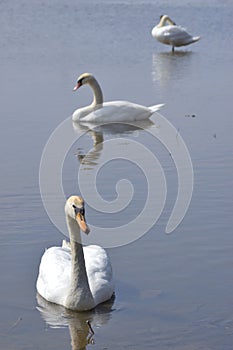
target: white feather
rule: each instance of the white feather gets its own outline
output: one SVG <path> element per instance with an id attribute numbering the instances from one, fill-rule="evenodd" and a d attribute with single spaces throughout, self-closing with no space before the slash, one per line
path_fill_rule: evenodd
<path id="1" fill-rule="evenodd" d="M 39 274 L 37 282 L 37 292 L 47 300 L 60 305 L 65 305 L 67 295 L 71 281 L 71 252 L 70 248 L 60 247 L 52 247 L 47 249 L 42 257 L 39 270 Z M 91 245 L 83 248 L 87 274 L 90 288 L 96 305 L 110 299 L 114 290 L 114 286 L 112 276 L 112 269 L 110 260 L 106 252 L 102 247 L 95 245 Z"/>
<path id="2" fill-rule="evenodd" d="M 94 99 L 92 104 L 88 106 L 75 110 L 72 116 L 72 120 L 75 122 L 118 122 L 135 121 L 144 120 L 150 118 L 152 115 L 154 113 L 164 106 L 161 104 L 149 107 L 126 101 L 119 101 L 103 102 L 103 97 L 101 89 L 97 81 L 94 76 L 89 73 L 84 73 L 78 78 L 77 83 L 75 90 L 77 90 L 81 85 L 88 84 L 93 89 Z"/>
<path id="3" fill-rule="evenodd" d="M 152 30 L 152 36 L 156 38 L 159 41 L 164 44 L 170 45 L 174 48 L 175 47 L 185 46 L 193 43 L 199 40 L 201 36 L 195 36 L 195 37 L 189 34 L 186 29 L 180 26 L 175 25 L 173 21 L 166 15 L 165 15 L 161 17 L 159 24 L 155 26 Z M 169 23 L 168 25 L 165 23 Z"/>

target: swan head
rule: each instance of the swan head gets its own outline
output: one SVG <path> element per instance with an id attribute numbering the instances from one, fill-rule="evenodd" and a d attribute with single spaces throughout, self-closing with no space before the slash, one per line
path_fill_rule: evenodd
<path id="1" fill-rule="evenodd" d="M 90 230 L 86 222 L 85 216 L 85 212 L 84 201 L 80 196 L 72 195 L 74 196 L 69 197 L 66 202 L 65 209 L 66 215 L 71 218 L 77 222 L 80 228 L 84 233 L 88 234 L 90 231 Z"/>
<path id="2" fill-rule="evenodd" d="M 88 73 L 84 73 L 82 74 L 78 77 L 77 82 L 74 88 L 73 87 L 73 91 L 75 91 L 81 87 L 82 85 L 89 84 L 94 80 L 95 80 L 95 79 L 92 74 Z"/>
<path id="3" fill-rule="evenodd" d="M 168 15 L 161 15 L 160 18 L 160 24 L 161 22 L 165 23 L 167 20 L 171 25 L 175 25 L 177 24 L 173 21 L 171 19 Z"/>

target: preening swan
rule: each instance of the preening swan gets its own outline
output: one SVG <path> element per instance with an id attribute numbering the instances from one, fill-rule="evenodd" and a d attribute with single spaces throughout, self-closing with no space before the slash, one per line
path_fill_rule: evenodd
<path id="1" fill-rule="evenodd" d="M 72 120 L 75 122 L 110 122 L 131 121 L 144 120 L 149 118 L 152 114 L 160 109 L 164 104 L 155 105 L 150 107 L 147 107 L 126 101 L 119 101 L 103 102 L 103 96 L 102 91 L 99 84 L 93 75 L 89 73 L 85 73 L 80 75 L 75 86 L 73 90 L 75 91 L 85 84 L 89 85 L 93 89 L 94 98 L 92 104 L 86 107 L 75 110 L 72 116 Z"/>
<path id="2" fill-rule="evenodd" d="M 42 257 L 39 269 L 39 274 L 36 285 L 38 293 L 47 301 L 61 305 L 69 309 L 79 311 L 90 310 L 99 304 L 110 299 L 114 291 L 112 276 L 112 267 L 108 256 L 105 250 L 99 246 L 93 245 L 83 247 L 81 241 L 80 229 L 86 233 L 90 232 L 85 220 L 84 200 L 78 196 L 71 196 L 67 201 L 65 207 L 66 220 L 70 237 L 70 246 L 54 247 L 47 249 Z"/>
<path id="3" fill-rule="evenodd" d="M 187 32 L 185 28 L 178 26 L 171 20 L 169 16 L 165 15 L 160 16 L 160 20 L 159 24 L 155 26 L 152 30 L 152 36 L 156 38 L 159 41 L 164 44 L 171 45 L 172 47 L 172 51 L 174 51 L 174 48 L 191 44 L 199 40 L 200 36 L 193 37 Z"/>

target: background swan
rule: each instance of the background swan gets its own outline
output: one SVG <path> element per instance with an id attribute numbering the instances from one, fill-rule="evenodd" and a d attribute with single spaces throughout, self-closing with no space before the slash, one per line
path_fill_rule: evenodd
<path id="1" fill-rule="evenodd" d="M 185 28 L 178 26 L 166 15 L 161 15 L 159 24 L 155 26 L 152 30 L 152 36 L 162 43 L 173 46 L 172 47 L 172 51 L 174 51 L 174 48 L 177 47 L 188 45 L 197 41 L 200 39 L 200 36 L 193 37 L 187 32 Z"/>
<path id="2" fill-rule="evenodd" d="M 77 78 L 77 83 L 73 90 L 75 91 L 85 84 L 87 84 L 92 88 L 94 96 L 92 104 L 86 107 L 75 110 L 72 116 L 72 120 L 76 122 L 78 121 L 87 122 L 105 122 L 134 121 L 148 119 L 152 114 L 160 109 L 164 104 L 155 105 L 150 107 L 147 107 L 126 101 L 121 101 L 103 102 L 103 95 L 100 86 L 94 76 L 89 73 L 84 73 Z"/>
<path id="3" fill-rule="evenodd" d="M 111 298 L 114 291 L 112 276 L 112 267 L 108 255 L 104 249 L 95 245 L 91 245 L 83 248 L 81 242 L 80 229 L 86 233 L 90 232 L 85 220 L 84 203 L 82 198 L 78 196 L 71 196 L 67 201 L 65 207 L 66 219 L 70 237 L 70 245 L 59 247 L 52 247 L 46 250 L 42 257 L 39 269 L 39 274 L 36 287 L 39 294 L 48 301 L 61 305 L 69 309 L 80 311 L 93 309 L 97 305 Z"/>

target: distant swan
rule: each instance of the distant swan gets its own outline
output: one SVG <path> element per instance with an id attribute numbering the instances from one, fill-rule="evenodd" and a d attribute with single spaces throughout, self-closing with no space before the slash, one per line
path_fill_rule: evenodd
<path id="1" fill-rule="evenodd" d="M 159 24 L 155 26 L 152 30 L 152 36 L 156 38 L 159 41 L 164 44 L 170 45 L 172 46 L 172 50 L 174 53 L 174 48 L 191 44 L 199 40 L 200 36 L 193 37 L 187 32 L 185 28 L 178 26 L 166 15 L 161 15 Z M 166 24 L 166 22 L 168 23 L 170 24 Z"/>
<path id="2" fill-rule="evenodd" d="M 91 245 L 83 248 L 81 242 L 80 229 L 86 233 L 90 232 L 85 220 L 84 201 L 80 196 L 71 196 L 67 201 L 65 207 L 66 219 L 70 237 L 70 245 L 59 247 L 52 247 L 46 250 L 41 260 L 37 282 L 37 291 L 43 298 L 50 302 L 61 305 L 69 309 L 79 311 L 90 310 L 99 304 L 110 299 L 114 291 L 112 276 L 112 267 L 108 256 L 105 250 L 99 246 Z"/>
<path id="3" fill-rule="evenodd" d="M 75 91 L 83 85 L 87 84 L 91 87 L 93 91 L 94 97 L 92 104 L 86 107 L 80 108 L 74 111 L 71 119 L 75 122 L 112 122 L 131 121 L 144 120 L 149 118 L 152 114 L 160 109 L 164 104 L 155 105 L 150 107 L 147 107 L 126 101 L 121 101 L 103 102 L 103 95 L 100 86 L 94 76 L 89 73 L 85 73 L 80 75 L 77 81 L 77 83 L 73 90 Z"/>

